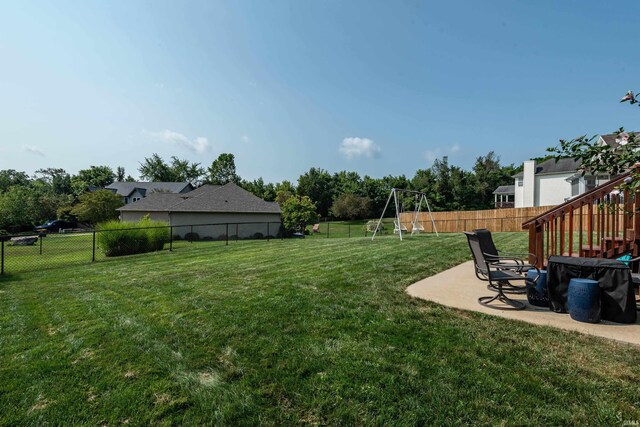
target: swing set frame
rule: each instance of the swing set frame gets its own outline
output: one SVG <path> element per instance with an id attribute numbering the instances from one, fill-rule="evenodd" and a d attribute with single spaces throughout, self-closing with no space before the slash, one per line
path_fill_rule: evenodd
<path id="1" fill-rule="evenodd" d="M 402 231 L 402 224 L 400 221 L 400 207 L 398 199 L 398 193 L 405 193 L 414 194 L 419 201 L 414 209 L 414 217 L 412 223 L 412 228 L 411 235 L 418 231 L 418 234 L 423 227 L 418 227 L 418 219 L 421 209 L 423 201 L 425 202 L 432 224 L 436 237 L 439 237 L 433 216 L 425 193 L 412 190 L 392 188 L 391 191 L 380 218 L 373 233 L 372 240 L 374 239 L 379 229 L 385 214 L 393 197 L 396 213 L 394 223 L 394 228 L 397 227 L 398 233 L 401 241 L 403 240 Z"/>

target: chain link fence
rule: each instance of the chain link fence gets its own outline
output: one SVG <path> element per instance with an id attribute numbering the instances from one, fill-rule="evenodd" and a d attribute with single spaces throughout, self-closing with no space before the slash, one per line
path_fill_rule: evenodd
<path id="1" fill-rule="evenodd" d="M 167 251 L 183 251 L 208 248 L 216 246 L 233 244 L 240 241 L 281 239 L 285 237 L 282 224 L 278 222 L 262 223 L 246 223 L 206 224 L 102 230 L 97 229 L 59 233 L 38 233 L 0 236 L 0 274 L 14 273 L 40 270 L 101 261 L 118 256 L 148 252 Z"/>

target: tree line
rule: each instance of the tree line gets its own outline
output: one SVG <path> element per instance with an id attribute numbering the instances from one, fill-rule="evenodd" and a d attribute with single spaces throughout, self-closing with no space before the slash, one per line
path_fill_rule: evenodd
<path id="1" fill-rule="evenodd" d="M 489 209 L 493 207 L 493 192 L 498 185 L 513 184 L 513 175 L 519 171 L 513 164 L 502 167 L 499 157 L 493 152 L 478 157 L 471 171 L 449 164 L 447 156 L 436 160 L 430 168 L 417 170 L 413 177 L 387 175 L 381 178 L 360 175 L 352 171 L 341 171 L 332 174 L 324 169 L 313 167 L 298 177 L 296 183 L 286 180 L 275 183 L 267 183 L 261 178 L 249 181 L 237 175 L 234 154 L 224 152 L 206 168 L 199 163 L 172 157 L 167 161 L 155 153 L 141 162 L 138 170 L 141 180 L 156 182 L 188 182 L 196 187 L 205 184 L 222 184 L 233 182 L 263 199 L 280 203 L 285 211 L 298 218 L 301 211 L 338 219 L 366 219 L 380 215 L 392 188 L 410 189 L 426 193 L 432 210 L 439 211 Z M 0 230 L 11 232 L 29 230 L 36 224 L 55 218 L 93 223 L 118 217 L 115 209 L 121 205 L 121 199 L 111 192 L 101 189 L 116 181 L 135 181 L 122 167 L 113 168 L 102 165 L 80 170 L 76 175 L 59 168 L 38 169 L 33 175 L 11 169 L 0 171 Z M 401 209 L 412 210 L 416 201 L 413 196 L 406 195 L 401 201 Z M 392 205 L 389 214 L 395 209 Z"/>

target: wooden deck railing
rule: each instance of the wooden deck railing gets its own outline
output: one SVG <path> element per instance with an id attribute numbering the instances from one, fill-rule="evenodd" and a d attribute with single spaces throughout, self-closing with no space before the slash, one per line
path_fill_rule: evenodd
<path id="1" fill-rule="evenodd" d="M 628 172 L 613 179 L 542 214 L 523 223 L 522 227 L 529 230 L 529 252 L 536 255 L 539 268 L 544 265 L 549 256 L 554 255 L 612 258 L 627 253 L 638 256 L 638 238 L 640 238 L 640 198 L 638 192 L 627 190 L 621 192 L 617 190 L 633 172 Z"/>

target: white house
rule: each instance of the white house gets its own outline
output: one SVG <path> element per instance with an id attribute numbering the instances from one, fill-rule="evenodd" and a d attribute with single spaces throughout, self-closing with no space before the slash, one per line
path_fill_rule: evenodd
<path id="1" fill-rule="evenodd" d="M 515 181 L 514 202 L 514 207 L 552 206 L 560 204 L 578 195 L 591 190 L 597 186 L 602 184 L 611 178 L 606 174 L 600 174 L 596 176 L 587 174 L 583 176 L 579 170 L 580 162 L 570 158 L 556 159 L 552 158 L 539 163 L 534 160 L 528 160 L 524 162 L 523 172 L 513 176 Z"/>
<path id="2" fill-rule="evenodd" d="M 557 161 L 552 158 L 539 163 L 534 160 L 529 160 L 524 162 L 523 172 L 515 175 L 514 205 L 516 208 L 521 207 L 546 206 L 557 205 L 588 191 L 608 181 L 611 177 L 607 174 L 587 174 L 583 176 L 580 170 L 580 162 L 569 158 L 564 158 Z M 600 136 L 597 143 L 617 147 L 619 142 L 617 134 L 606 134 Z"/>

